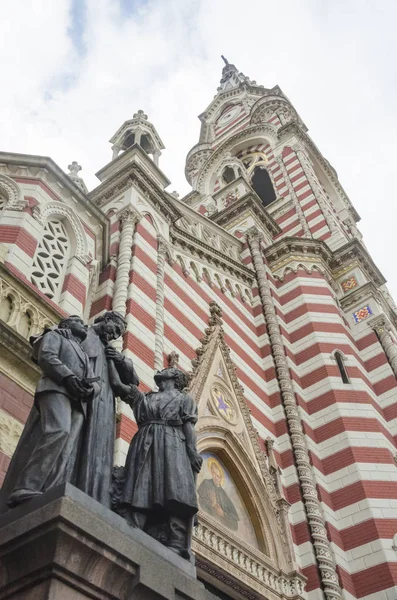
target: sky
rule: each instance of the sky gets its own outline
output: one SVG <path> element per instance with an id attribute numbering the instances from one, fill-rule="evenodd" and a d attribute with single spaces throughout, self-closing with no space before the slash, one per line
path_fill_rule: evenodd
<path id="1" fill-rule="evenodd" d="M 182 196 L 190 190 L 184 176 L 185 156 L 198 141 L 200 123 L 197 117 L 208 105 L 216 93 L 222 69 L 221 53 L 247 76 L 268 88 L 278 84 L 291 101 L 308 127 L 310 136 L 338 173 L 342 185 L 362 218 L 359 225 L 370 253 L 387 280 L 390 289 L 397 300 L 397 272 L 394 264 L 397 217 L 395 152 L 394 145 L 397 135 L 397 50 L 396 39 L 397 3 L 393 0 L 249 0 L 36 0 L 14 0 L 3 7 L 0 24 L 2 89 L 0 96 L 0 150 L 50 156 L 64 171 L 74 159 L 84 168 L 80 173 L 90 190 L 99 184 L 94 173 L 111 160 L 111 146 L 108 141 L 124 121 L 131 118 L 138 109 L 143 109 L 156 128 L 166 147 L 160 159 L 160 167 L 171 181 L 169 191 L 177 190 Z"/>

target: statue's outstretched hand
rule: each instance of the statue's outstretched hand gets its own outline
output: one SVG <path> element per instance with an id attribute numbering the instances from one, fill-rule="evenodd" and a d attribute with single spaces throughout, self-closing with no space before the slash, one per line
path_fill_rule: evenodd
<path id="1" fill-rule="evenodd" d="M 203 461 L 203 459 L 199 453 L 191 448 L 188 447 L 187 450 L 192 469 L 195 473 L 199 473 L 201 469 Z"/>
<path id="2" fill-rule="evenodd" d="M 108 360 L 112 360 L 117 364 L 119 364 L 123 362 L 125 358 L 124 355 L 119 352 L 113 347 L 109 345 L 105 348 L 106 359 L 107 358 Z"/>

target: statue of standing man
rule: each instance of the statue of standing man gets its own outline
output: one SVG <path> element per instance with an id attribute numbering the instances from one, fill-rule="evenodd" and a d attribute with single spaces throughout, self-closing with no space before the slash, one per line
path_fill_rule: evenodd
<path id="1" fill-rule="evenodd" d="M 124 334 L 126 329 L 126 323 L 122 315 L 114 311 L 109 311 L 96 318 L 93 325 L 88 328 L 87 336 L 82 345 L 89 358 L 90 363 L 94 376 L 100 377 L 101 385 L 101 391 L 95 402 L 90 405 L 87 420 L 87 428 L 85 433 L 77 486 L 93 498 L 106 506 L 110 507 L 110 491 L 113 465 L 115 434 L 115 396 L 118 392 L 113 390 L 109 377 L 108 362 L 111 360 L 121 381 L 126 385 L 139 385 L 139 380 L 131 360 L 126 357 L 110 345 L 111 341 L 115 340 Z"/>
<path id="2" fill-rule="evenodd" d="M 0 493 L 0 511 L 15 506 L 64 482 L 70 482 L 104 505 L 110 508 L 110 490 L 115 438 L 115 396 L 110 383 L 108 371 L 108 359 L 124 384 L 140 384 L 132 362 L 109 344 L 125 332 L 126 325 L 123 316 L 115 312 L 106 312 L 95 320 L 94 324 L 87 329 L 80 317 L 72 316 L 61 321 L 56 329 L 46 331 L 33 342 L 33 357 L 44 372 L 37 386 L 34 403 L 10 465 Z"/>

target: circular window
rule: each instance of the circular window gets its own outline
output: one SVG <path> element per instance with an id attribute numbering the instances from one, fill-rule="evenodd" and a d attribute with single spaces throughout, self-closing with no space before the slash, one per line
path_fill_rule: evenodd
<path id="1" fill-rule="evenodd" d="M 241 104 L 237 106 L 232 106 L 226 109 L 218 119 L 217 122 L 217 127 L 224 126 L 234 120 L 240 112 L 241 108 Z"/>

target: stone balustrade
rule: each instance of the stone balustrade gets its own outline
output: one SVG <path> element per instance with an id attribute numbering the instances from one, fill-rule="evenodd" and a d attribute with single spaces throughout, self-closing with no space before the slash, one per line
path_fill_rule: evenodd
<path id="1" fill-rule="evenodd" d="M 243 581 L 247 586 L 267 598 L 286 598 L 290 597 L 296 599 L 304 595 L 305 578 L 296 572 L 289 574 L 282 574 L 276 569 L 267 564 L 265 555 L 258 551 L 245 549 L 237 541 L 233 542 L 219 533 L 207 523 L 200 522 L 194 529 L 192 546 L 198 557 L 198 566 L 200 566 L 200 557 L 203 557 L 227 572 L 231 572 L 230 568 L 233 564 L 233 570 L 238 569 L 239 573 L 239 581 Z M 269 595 L 269 591 L 274 592 Z"/>

